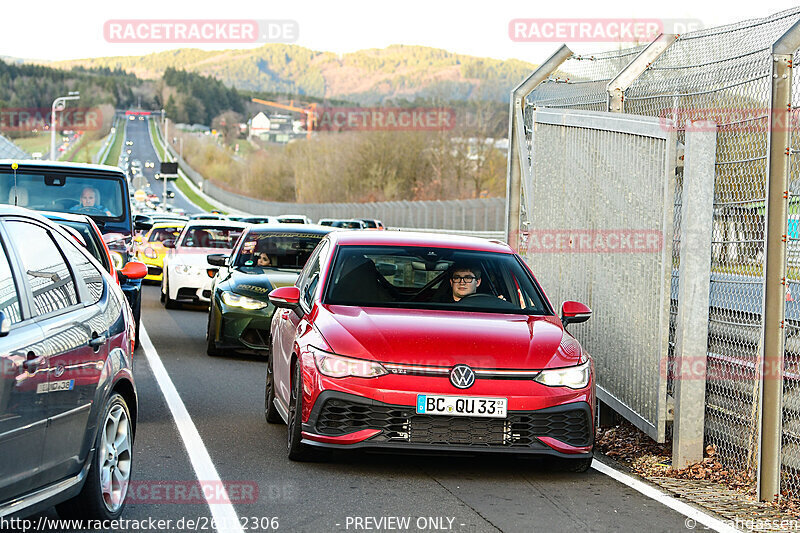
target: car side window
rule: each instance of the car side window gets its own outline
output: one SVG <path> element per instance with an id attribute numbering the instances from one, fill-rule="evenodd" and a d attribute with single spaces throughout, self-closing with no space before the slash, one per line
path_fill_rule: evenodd
<path id="1" fill-rule="evenodd" d="M 21 321 L 21 314 L 18 294 L 4 247 L 0 247 L 0 263 L 0 309 L 11 322 L 12 324 Z"/>
<path id="2" fill-rule="evenodd" d="M 59 246 L 66 256 L 75 274 L 77 283 L 83 286 L 86 290 L 84 294 L 89 297 L 83 297 L 82 300 L 86 300 L 86 303 L 93 304 L 98 302 L 102 296 L 104 288 L 103 276 L 100 272 L 84 254 L 80 252 L 76 246 L 66 238 L 56 234 L 54 235 Z"/>
<path id="3" fill-rule="evenodd" d="M 34 310 L 37 315 L 42 315 L 70 307 L 78 303 L 75 283 L 63 256 L 53 241 L 48 231 L 44 227 L 21 221 L 9 221 L 7 225 L 13 244 L 19 255 L 26 272 L 34 303 Z"/>
<path id="4" fill-rule="evenodd" d="M 309 310 L 311 308 L 313 299 L 319 280 L 321 265 L 321 259 L 327 246 L 327 241 L 323 241 L 322 243 L 315 251 L 309 259 L 302 274 L 300 286 L 301 300 Z"/>

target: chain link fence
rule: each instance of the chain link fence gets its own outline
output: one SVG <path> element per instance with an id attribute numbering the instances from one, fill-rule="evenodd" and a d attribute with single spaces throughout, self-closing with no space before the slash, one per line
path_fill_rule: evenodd
<path id="1" fill-rule="evenodd" d="M 755 478 L 758 462 L 761 340 L 765 257 L 765 206 L 769 145 L 773 44 L 800 20 L 800 7 L 768 17 L 680 35 L 643 69 L 623 92 L 622 112 L 660 118 L 666 127 L 674 123 L 680 152 L 684 142 L 686 121 L 701 119 L 714 121 L 717 125 L 713 223 L 708 343 L 706 358 L 706 397 L 705 442 L 715 446 L 719 459 L 730 468 Z M 800 310 L 794 300 L 800 301 L 800 237 L 798 233 L 800 202 L 790 200 L 785 344 L 783 380 L 783 424 L 781 490 L 786 495 L 800 496 Z M 609 82 L 646 48 L 641 46 L 597 55 L 573 55 L 527 96 L 525 110 L 526 140 L 530 148 L 533 109 L 545 107 L 609 111 Z M 673 279 L 671 304 L 670 359 L 675 341 L 674 321 L 678 306 L 677 274 L 680 263 L 681 211 L 683 168 L 678 164 L 674 185 Z M 800 194 L 800 140 L 796 121 L 791 122 L 790 191 Z M 792 112 L 800 108 L 800 76 L 793 75 Z M 666 390 L 672 395 L 675 385 L 671 375 Z M 794 65 L 800 60 L 796 51 Z"/>

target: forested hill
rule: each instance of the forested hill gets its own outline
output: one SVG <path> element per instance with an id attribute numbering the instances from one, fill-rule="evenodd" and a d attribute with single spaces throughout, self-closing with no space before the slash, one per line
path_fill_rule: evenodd
<path id="1" fill-rule="evenodd" d="M 382 103 L 390 99 L 494 100 L 507 101 L 509 91 L 536 67 L 532 64 L 517 60 L 500 60 L 462 55 L 439 49 L 417 46 L 394 45 L 383 49 L 370 49 L 342 55 L 317 51 L 295 45 L 269 44 L 257 48 L 244 50 L 206 51 L 184 48 L 141 56 L 109 57 L 53 62 L 50 66 L 66 69 L 77 67 L 122 70 L 144 79 L 160 79 L 168 68 L 180 69 L 216 78 L 229 86 L 248 91 L 302 95 L 319 98 L 345 100 L 366 104 Z"/>

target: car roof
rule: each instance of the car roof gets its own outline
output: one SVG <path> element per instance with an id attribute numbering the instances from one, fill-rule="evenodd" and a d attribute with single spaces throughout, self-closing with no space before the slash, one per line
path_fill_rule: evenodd
<path id="1" fill-rule="evenodd" d="M 186 225 L 186 221 L 180 220 L 176 220 L 172 221 L 163 221 L 155 222 L 152 227 L 153 229 L 169 227 L 183 226 Z"/>
<path id="2" fill-rule="evenodd" d="M 193 219 L 186 222 L 186 227 L 189 228 L 197 226 L 209 227 L 232 228 L 244 229 L 252 225 L 246 223 L 235 221 L 215 219 Z"/>
<path id="3" fill-rule="evenodd" d="M 77 170 L 82 171 L 89 170 L 109 172 L 113 172 L 117 174 L 125 174 L 119 167 L 108 165 L 56 161 L 34 160 L 22 160 L 0 159 L 0 166 L 9 166 L 15 163 L 22 169 L 26 168 L 60 170 Z"/>
<path id="4" fill-rule="evenodd" d="M 281 225 L 269 224 L 256 224 L 250 225 L 250 231 L 269 232 L 276 232 L 280 233 L 285 232 L 296 232 L 300 233 L 317 232 L 321 234 L 326 234 L 336 229 L 329 226 L 323 226 L 315 224 L 308 224 L 286 223 Z"/>
<path id="5" fill-rule="evenodd" d="M 434 233 L 387 231 L 378 232 L 339 231 L 328 234 L 334 245 L 383 245 L 439 247 L 502 253 L 514 253 L 512 249 L 504 242 L 460 235 L 454 235 L 443 233 Z"/>

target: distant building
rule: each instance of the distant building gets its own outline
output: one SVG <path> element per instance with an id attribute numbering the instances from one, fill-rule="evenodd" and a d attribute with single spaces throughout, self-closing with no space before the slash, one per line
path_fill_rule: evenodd
<path id="1" fill-rule="evenodd" d="M 267 116 L 261 111 L 249 121 L 249 137 L 254 137 L 264 141 L 285 144 L 298 135 L 295 126 L 295 122 L 290 115 L 280 115 L 278 114 Z"/>

